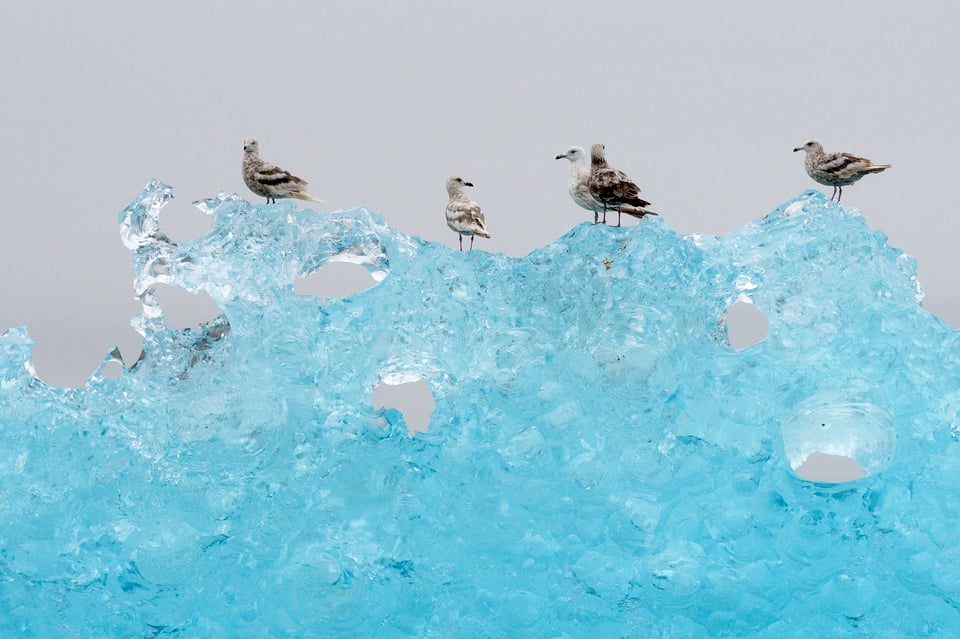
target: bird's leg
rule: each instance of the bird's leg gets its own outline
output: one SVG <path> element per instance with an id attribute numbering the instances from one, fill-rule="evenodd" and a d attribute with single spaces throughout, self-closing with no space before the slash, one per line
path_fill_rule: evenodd
<path id="1" fill-rule="evenodd" d="M 607 224 L 606 217 L 607 207 L 605 203 L 604 202 L 603 213 L 603 218 L 602 222 L 606 225 Z"/>
<path id="2" fill-rule="evenodd" d="M 837 188 L 835 185 L 830 199 L 832 202 L 836 196 L 837 192 Z"/>
<path id="3" fill-rule="evenodd" d="M 839 203 L 842 196 L 842 187 L 837 187 L 838 191 L 837 202 Z"/>
<path id="4" fill-rule="evenodd" d="M 470 246 L 470 250 L 472 251 L 474 241 L 475 237 L 474 235 L 471 235 Z"/>
<path id="5" fill-rule="evenodd" d="M 594 225 L 596 225 L 599 221 L 599 213 L 595 208 L 594 210 Z"/>
<path id="6" fill-rule="evenodd" d="M 617 227 L 620 227 L 621 225 L 621 212 L 620 207 L 617 208 L 618 216 L 618 222 Z"/>
<path id="7" fill-rule="evenodd" d="M 462 235 L 458 234 L 459 238 L 459 246 L 461 252 L 463 250 L 462 241 Z"/>

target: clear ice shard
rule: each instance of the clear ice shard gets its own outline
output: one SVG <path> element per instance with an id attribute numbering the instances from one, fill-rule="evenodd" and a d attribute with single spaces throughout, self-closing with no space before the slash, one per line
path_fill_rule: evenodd
<path id="1" fill-rule="evenodd" d="M 0 339 L 0 636 L 25 637 L 848 637 L 947 637 L 960 629 L 960 419 L 960 346 L 957 333 L 921 308 L 915 262 L 869 228 L 860 214 L 807 191 L 759 220 L 724 236 L 681 236 L 658 217 L 625 229 L 583 224 L 522 259 L 476 250 L 464 253 L 400 233 L 365 208 L 320 215 L 289 202 L 257 207 L 229 194 L 199 204 L 214 220 L 207 236 L 177 245 L 160 232 L 159 212 L 172 190 L 154 181 L 120 216 L 121 237 L 133 254 L 135 291 L 144 305 L 134 324 L 144 336 L 144 357 L 115 380 L 96 373 L 83 389 L 48 388 L 30 373 L 31 342 L 24 328 L 9 329 Z M 411 437 L 399 411 L 373 408 L 371 396 L 381 380 L 426 381 L 436 401 L 428 431 Z M 152 287 L 157 283 L 208 293 L 224 314 L 199 332 L 167 329 Z M 361 264 L 380 282 L 355 296 L 325 299 L 295 294 L 293 282 L 335 260 Z M 840 484 L 804 482 L 792 470 L 813 451 L 851 457 L 865 470 L 864 479 Z M 738 301 L 754 303 L 769 319 L 767 339 L 747 348 L 729 346 L 725 311 Z"/>

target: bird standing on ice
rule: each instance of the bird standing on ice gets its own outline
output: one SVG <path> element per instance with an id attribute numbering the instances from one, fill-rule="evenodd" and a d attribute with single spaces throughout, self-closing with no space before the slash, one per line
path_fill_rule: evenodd
<path id="1" fill-rule="evenodd" d="M 871 160 L 846 153 L 825 153 L 822 144 L 816 140 L 810 140 L 800 146 L 793 149 L 794 153 L 802 149 L 806 154 L 804 165 L 809 176 L 817 182 L 823 185 L 835 187 L 830 200 L 836 196 L 836 201 L 840 201 L 843 186 L 851 185 L 866 175 L 872 173 L 880 173 L 892 165 L 876 165 Z"/>
<path id="2" fill-rule="evenodd" d="M 598 214 L 605 206 L 590 194 L 589 184 L 591 173 L 591 161 L 585 150 L 578 146 L 572 146 L 556 157 L 556 159 L 567 159 L 571 164 L 570 179 L 568 185 L 568 192 L 575 203 L 583 208 L 593 212 L 595 225 L 599 221 Z M 657 215 L 653 212 L 644 210 L 630 205 L 621 204 L 621 212 L 640 217 L 647 214 Z"/>
<path id="3" fill-rule="evenodd" d="M 594 213 L 594 225 L 599 221 L 599 212 L 603 209 L 603 205 L 592 196 L 589 189 L 589 182 L 591 170 L 589 158 L 583 148 L 578 146 L 571 146 L 562 153 L 556 156 L 556 160 L 567 159 L 571 164 L 570 177 L 568 185 L 568 191 L 575 204 Z"/>
<path id="4" fill-rule="evenodd" d="M 277 198 L 293 198 L 321 203 L 322 201 L 309 194 L 306 189 L 308 185 L 306 181 L 275 165 L 268 163 L 260 158 L 257 140 L 251 137 L 244 140 L 244 156 L 242 164 L 242 173 L 245 184 L 255 194 L 266 197 L 268 203 L 275 203 Z"/>
<path id="5" fill-rule="evenodd" d="M 640 218 L 646 215 L 658 215 L 654 212 L 644 209 L 651 203 L 639 197 L 640 189 L 623 172 L 608 166 L 604 154 L 605 146 L 601 143 L 594 143 L 591 148 L 591 170 L 588 185 L 591 196 L 601 204 L 603 209 L 603 223 L 606 223 L 606 212 L 608 208 L 616 209 L 618 213 L 618 228 L 621 224 L 621 212 Z"/>
<path id="6" fill-rule="evenodd" d="M 461 188 L 465 186 L 472 187 L 473 183 L 467 182 L 456 176 L 450 176 L 446 182 L 446 188 L 450 198 L 445 211 L 447 224 L 451 229 L 459 234 L 460 250 L 463 251 L 462 240 L 464 235 L 470 236 L 470 250 L 472 250 L 475 234 L 485 238 L 491 238 L 485 227 L 485 218 L 478 204 L 466 197 Z"/>

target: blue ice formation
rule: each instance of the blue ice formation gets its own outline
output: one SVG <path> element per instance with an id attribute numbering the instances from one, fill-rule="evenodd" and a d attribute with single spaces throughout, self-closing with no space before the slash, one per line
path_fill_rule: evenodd
<path id="1" fill-rule="evenodd" d="M 322 215 L 288 202 L 259 207 L 227 194 L 200 204 L 214 217 L 211 231 L 199 240 L 174 244 L 160 230 L 159 213 L 172 190 L 155 181 L 120 216 L 122 238 L 133 254 L 145 358 L 115 380 L 98 373 L 80 390 L 49 388 L 32 375 L 26 330 L 9 329 L 0 342 L 0 637 L 71 637 L 948 637 L 960 634 L 960 426 L 960 346 L 957 333 L 921 308 L 915 261 L 892 247 L 858 215 L 811 190 L 728 236 L 677 235 L 662 218 L 623 229 L 583 224 L 522 260 L 481 251 L 462 252 L 402 234 L 364 208 Z M 371 394 L 382 379 L 427 381 L 437 403 L 427 432 L 410 436 L 399 411 L 372 408 Z M 166 328 L 152 288 L 157 282 L 209 294 L 224 314 L 198 333 Z M 334 300 L 295 294 L 293 282 L 335 260 L 359 263 L 381 282 L 362 293 Z M 792 471 L 814 450 L 855 458 L 867 475 L 854 483 L 823 484 L 801 480 Z M 752 347 L 735 350 L 726 339 L 725 313 L 736 300 L 751 301 L 769 317 L 769 337 Z"/>

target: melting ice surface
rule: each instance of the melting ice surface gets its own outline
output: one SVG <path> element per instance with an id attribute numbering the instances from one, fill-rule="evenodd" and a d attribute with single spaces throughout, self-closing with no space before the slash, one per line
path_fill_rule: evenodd
<path id="1" fill-rule="evenodd" d="M 522 260 L 476 250 L 463 253 L 399 233 L 367 209 L 321 214 L 283 203 L 261 207 L 224 195 L 200 205 L 214 217 L 208 236 L 176 245 L 159 231 L 159 211 L 172 192 L 155 181 L 120 215 L 122 238 L 133 254 L 145 358 L 113 381 L 98 372 L 82 390 L 49 388 L 30 374 L 30 341 L 24 329 L 10 329 L 0 341 L 0 635 L 23 637 L 943 637 L 960 629 L 960 442 L 960 346 L 957 333 L 920 308 L 915 261 L 887 244 L 859 215 L 810 191 L 726 237 L 677 235 L 662 218 L 621 229 L 583 224 Z M 428 432 L 411 437 L 397 410 L 372 408 L 371 395 L 382 379 L 425 379 L 437 401 Z M 150 287 L 159 282 L 209 294 L 224 314 L 201 332 L 168 330 Z M 336 259 L 356 262 L 383 281 L 362 293 L 329 301 L 293 293 L 293 281 Z M 867 473 L 861 481 L 832 485 L 803 481 L 792 472 L 813 451 L 852 457 Z M 739 351 L 726 342 L 725 312 L 737 300 L 750 300 L 770 319 L 768 339 Z"/>

